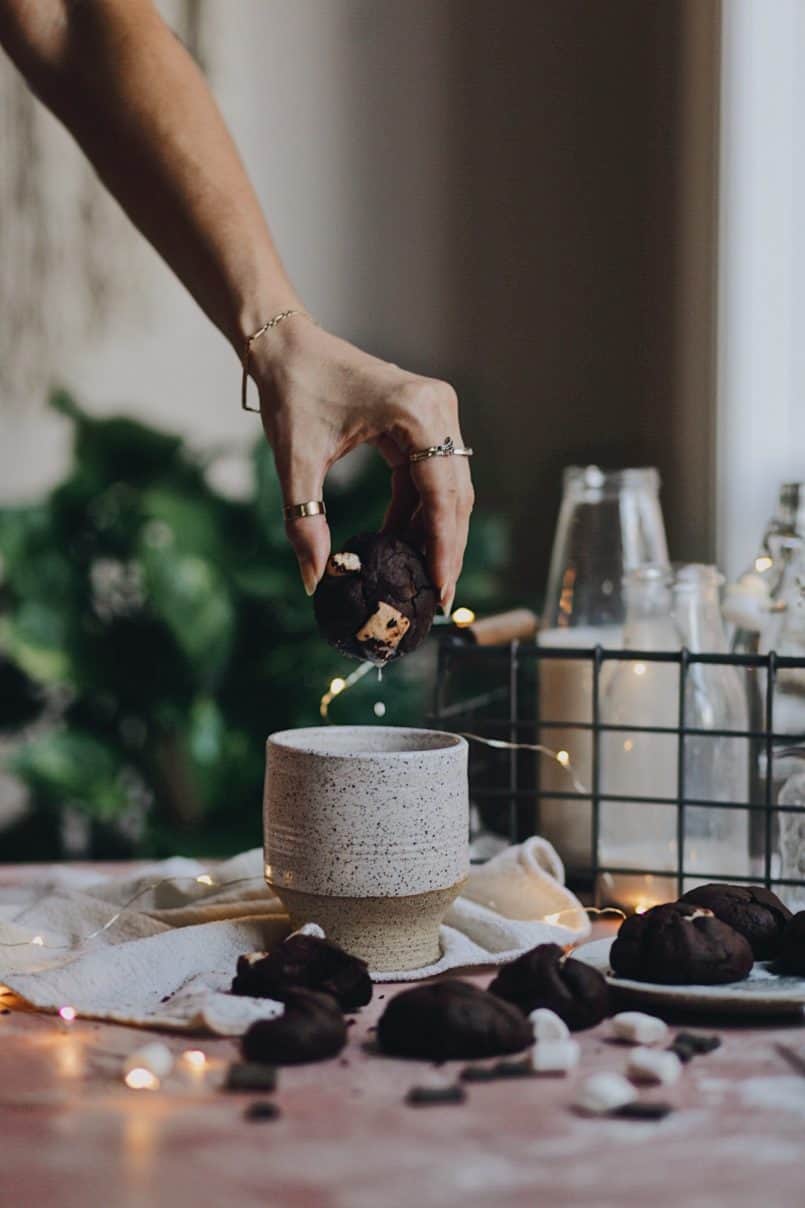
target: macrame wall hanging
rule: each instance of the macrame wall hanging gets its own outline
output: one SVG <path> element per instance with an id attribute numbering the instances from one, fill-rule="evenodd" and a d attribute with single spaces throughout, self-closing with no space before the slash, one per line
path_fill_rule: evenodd
<path id="1" fill-rule="evenodd" d="M 97 179 L 93 170 L 63 129 L 34 97 L 7 57 L 0 55 L 0 334 L 0 408 L 43 406 L 49 386 L 57 379 L 66 349 L 102 336 L 109 315 L 138 304 L 136 241 L 140 238 Z M 207 0 L 173 0 L 159 5 L 166 19 L 205 70 L 208 60 L 205 32 Z"/>

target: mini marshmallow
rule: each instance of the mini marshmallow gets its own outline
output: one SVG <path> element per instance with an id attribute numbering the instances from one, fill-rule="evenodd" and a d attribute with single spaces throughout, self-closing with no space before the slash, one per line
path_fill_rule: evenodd
<path id="1" fill-rule="evenodd" d="M 646 1045 L 658 1044 L 664 1042 L 669 1034 L 669 1028 L 663 1020 L 645 1013 L 634 1011 L 628 1011 L 617 1014 L 612 1017 L 611 1024 L 612 1033 L 616 1038 L 633 1044 Z"/>
<path id="2" fill-rule="evenodd" d="M 586 1113 L 596 1115 L 605 1115 L 636 1100 L 637 1092 L 634 1086 L 618 1073 L 602 1071 L 587 1078 L 580 1088 L 575 1101 L 576 1107 Z"/>
<path id="3" fill-rule="evenodd" d="M 533 1046 L 531 1054 L 531 1063 L 533 1070 L 537 1073 L 565 1073 L 576 1067 L 579 1061 L 580 1049 L 578 1042 L 571 1039 L 543 1040 Z"/>
<path id="4" fill-rule="evenodd" d="M 152 1042 L 137 1049 L 128 1055 L 124 1062 L 124 1074 L 138 1068 L 145 1069 L 158 1078 L 164 1078 L 171 1072 L 173 1065 L 173 1056 L 169 1048 L 161 1042 Z"/>
<path id="5" fill-rule="evenodd" d="M 326 938 L 324 929 L 317 924 L 310 922 L 305 924 L 300 928 L 292 933 L 286 938 L 291 938 L 297 935 L 302 935 L 320 939 Z"/>
<path id="6" fill-rule="evenodd" d="M 673 1085 L 681 1075 L 682 1065 L 676 1053 L 666 1050 L 661 1050 L 639 1047 L 631 1052 L 627 1065 L 627 1072 L 630 1078 L 638 1082 L 666 1085 Z"/>
<path id="7" fill-rule="evenodd" d="M 551 1042 L 567 1040 L 570 1035 L 568 1027 L 558 1014 L 547 1008 L 537 1008 L 528 1015 L 533 1026 L 535 1042 L 539 1044 L 546 1042 Z"/>

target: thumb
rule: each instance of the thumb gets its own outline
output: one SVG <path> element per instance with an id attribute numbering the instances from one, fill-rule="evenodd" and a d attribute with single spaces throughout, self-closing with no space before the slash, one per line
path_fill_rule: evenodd
<path id="1" fill-rule="evenodd" d="M 298 559 L 301 577 L 306 594 L 312 596 L 325 570 L 331 547 L 330 530 L 324 513 L 312 516 L 302 517 L 286 517 L 286 533 Z M 277 465 L 285 507 L 307 503 L 323 501 L 323 485 L 324 473 L 322 468 L 303 463 L 281 464 L 278 460 Z"/>

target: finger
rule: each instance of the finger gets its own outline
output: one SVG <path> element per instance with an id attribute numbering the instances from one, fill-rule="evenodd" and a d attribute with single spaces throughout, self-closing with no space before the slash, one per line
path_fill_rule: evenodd
<path id="1" fill-rule="evenodd" d="M 410 529 L 413 516 L 419 504 L 419 496 L 412 480 L 408 465 L 403 463 L 392 470 L 391 483 L 391 499 L 383 523 L 383 532 L 403 534 Z"/>
<path id="2" fill-rule="evenodd" d="M 331 541 L 329 527 L 325 516 L 320 514 L 315 516 L 291 518 L 285 518 L 286 533 L 298 559 L 301 577 L 306 594 L 312 596 L 325 570 L 331 547 Z M 281 462 L 278 458 L 277 465 L 285 506 L 323 500 L 324 467 L 305 461 L 295 461 Z"/>
<path id="3" fill-rule="evenodd" d="M 420 498 L 428 564 L 432 580 L 437 590 L 442 607 L 446 611 L 454 595 L 456 556 L 456 515 L 458 496 L 457 478 L 452 458 L 433 458 L 410 465 L 411 478 Z"/>
<path id="4" fill-rule="evenodd" d="M 459 485 L 459 496 L 457 506 L 456 531 L 456 559 L 454 583 L 458 583 L 463 567 L 464 558 L 468 539 L 471 516 L 474 504 L 474 495 L 469 468 L 465 461 L 464 465 L 458 464 L 456 468 Z"/>
<path id="5" fill-rule="evenodd" d="M 382 531 L 405 535 L 410 527 L 412 517 L 419 504 L 419 497 L 411 479 L 407 456 L 388 435 L 382 434 L 372 441 L 391 469 L 391 498 L 383 522 Z"/>

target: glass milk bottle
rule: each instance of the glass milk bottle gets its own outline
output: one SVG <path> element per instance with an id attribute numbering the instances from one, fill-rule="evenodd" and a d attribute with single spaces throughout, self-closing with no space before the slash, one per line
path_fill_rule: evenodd
<path id="1" fill-rule="evenodd" d="M 600 744 L 602 794 L 634 798 L 628 802 L 602 801 L 600 806 L 599 863 L 613 869 L 673 870 L 677 864 L 677 810 L 674 802 L 678 780 L 678 742 L 675 734 L 641 733 L 629 730 L 604 730 Z M 678 719 L 679 666 L 675 663 L 628 660 L 615 664 L 602 700 L 601 719 L 606 725 L 674 728 Z M 623 649 L 644 652 L 677 651 L 681 644 L 672 613 L 671 572 L 668 566 L 645 566 L 627 576 L 624 587 L 627 610 Z M 659 882 L 654 876 L 631 876 L 620 872 L 602 874 L 599 888 L 603 900 L 633 909 L 642 909 L 673 896 L 674 880 Z M 669 804 L 660 804 L 650 799 L 668 797 Z"/>
<path id="2" fill-rule="evenodd" d="M 690 805 L 685 808 L 684 857 L 687 889 L 703 878 L 714 879 L 751 875 L 748 810 L 728 810 Z M 748 803 L 749 786 L 748 739 L 722 736 L 686 735 L 684 743 L 685 797 L 714 802 Z M 692 564 L 679 569 L 673 589 L 675 619 L 683 645 L 693 652 L 727 654 L 728 646 L 721 615 L 719 593 L 723 578 L 714 567 Z M 687 674 L 685 704 L 686 728 L 743 731 L 748 730 L 748 703 L 739 669 L 730 666 L 690 663 Z"/>
<path id="3" fill-rule="evenodd" d="M 732 648 L 738 654 L 758 654 L 777 649 L 786 620 L 780 615 L 788 610 L 796 577 L 796 564 L 805 534 L 805 483 L 792 482 L 781 484 L 775 512 L 766 528 L 759 551 L 750 568 L 728 589 L 723 609 L 726 619 L 735 625 Z M 774 728 L 779 733 L 805 734 L 805 700 L 797 701 L 802 694 L 784 675 L 775 704 L 780 706 Z M 758 732 L 765 728 L 766 704 L 765 698 L 766 676 L 762 670 L 750 667 L 746 672 L 750 729 Z M 750 741 L 750 793 L 753 804 L 765 803 L 765 742 L 759 738 Z M 765 857 L 766 819 L 764 811 L 756 810 L 750 815 L 750 842 L 752 855 L 762 863 Z M 789 772 L 785 760 L 774 760 L 773 771 L 776 792 Z"/>
<path id="4" fill-rule="evenodd" d="M 552 554 L 538 644 L 553 648 L 622 647 L 625 606 L 622 585 L 625 574 L 647 563 L 668 563 L 667 545 L 659 499 L 659 475 L 653 467 L 604 471 L 595 466 L 566 468 L 562 500 Z M 564 723 L 592 723 L 593 677 L 591 661 L 552 658 L 539 661 L 538 715 L 545 721 Z M 590 800 L 559 800 L 541 797 L 537 822 L 540 833 L 553 842 L 566 864 L 574 871 L 592 867 L 592 813 Z M 554 750 L 566 752 L 577 782 L 589 787 L 592 782 L 592 741 L 590 732 L 565 725 L 539 730 L 538 741 Z M 544 757 L 540 762 L 540 790 L 550 793 L 572 791 L 572 782 L 565 768 Z M 605 664 L 601 679 L 601 694 L 613 665 Z"/>

